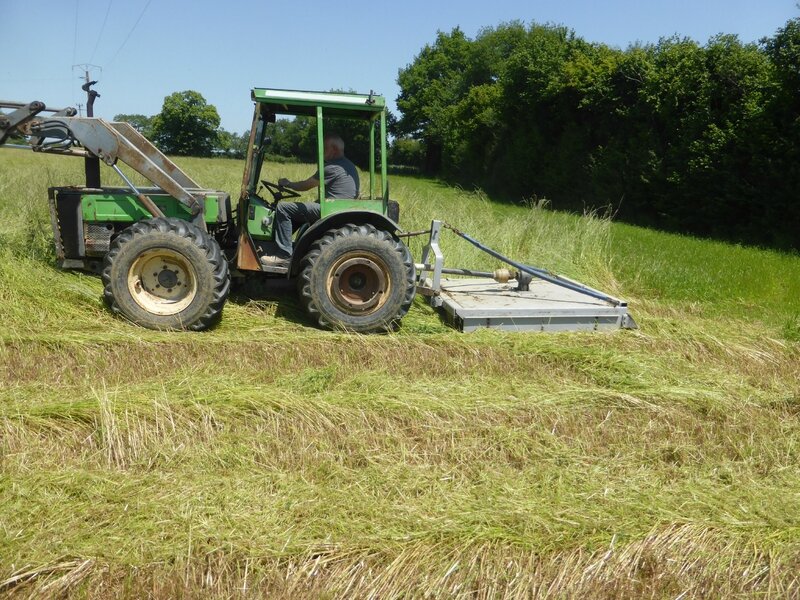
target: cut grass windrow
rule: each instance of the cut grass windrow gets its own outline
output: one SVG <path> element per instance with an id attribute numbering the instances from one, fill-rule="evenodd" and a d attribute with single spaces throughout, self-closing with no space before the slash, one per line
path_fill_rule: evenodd
<path id="1" fill-rule="evenodd" d="M 81 182 L 81 162 L 0 150 L 0 572 L 0 597 L 262 597 L 293 598 L 800 597 L 800 347 L 796 333 L 800 302 L 800 258 L 620 226 L 605 218 L 552 213 L 541 204 L 510 206 L 491 202 L 481 191 L 468 192 L 423 179 L 395 178 L 391 189 L 402 202 L 401 222 L 409 229 L 426 228 L 432 218 L 445 218 L 504 254 L 581 280 L 630 301 L 639 331 L 555 334 L 455 333 L 419 298 L 396 333 L 377 336 L 344 335 L 311 328 L 291 293 L 236 293 L 229 299 L 220 326 L 202 334 L 149 332 L 113 316 L 103 305 L 99 278 L 55 269 L 46 203 L 47 186 Z M 242 171 L 239 161 L 186 159 L 180 162 L 205 185 L 236 191 Z M 448 265 L 489 269 L 498 266 L 457 240 L 444 241 Z M 285 165 L 276 176 L 307 177 L 309 165 Z"/>

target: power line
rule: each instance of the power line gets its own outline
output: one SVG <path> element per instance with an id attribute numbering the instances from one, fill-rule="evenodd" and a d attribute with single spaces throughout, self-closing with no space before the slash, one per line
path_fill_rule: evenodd
<path id="1" fill-rule="evenodd" d="M 113 0 L 109 0 L 106 13 L 93 51 L 89 61 L 90 64 L 93 59 L 100 42 L 106 26 L 111 7 L 113 3 Z"/>
<path id="2" fill-rule="evenodd" d="M 105 66 L 109 66 L 116 58 L 124 47 L 128 41 L 141 20 L 145 12 L 149 6 L 152 0 L 148 0 L 138 18 L 128 34 L 125 38 L 121 45 L 112 58 Z"/>

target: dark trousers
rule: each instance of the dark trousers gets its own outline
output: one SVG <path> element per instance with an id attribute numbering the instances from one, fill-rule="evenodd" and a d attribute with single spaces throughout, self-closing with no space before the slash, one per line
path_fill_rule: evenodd
<path id="1" fill-rule="evenodd" d="M 274 227 L 274 238 L 282 257 L 287 258 L 292 255 L 292 233 L 305 223 L 312 224 L 321 217 L 321 208 L 319 203 L 311 202 L 279 202 L 277 206 Z"/>

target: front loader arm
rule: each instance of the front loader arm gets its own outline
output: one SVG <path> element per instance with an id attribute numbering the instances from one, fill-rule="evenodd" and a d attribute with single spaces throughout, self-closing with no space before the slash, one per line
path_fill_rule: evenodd
<path id="1" fill-rule="evenodd" d="M 169 159 L 148 140 L 127 123 L 106 121 L 95 117 L 75 117 L 75 109 L 65 109 L 50 117 L 36 117 L 39 113 L 46 109 L 42 102 L 34 102 L 24 105 L 20 103 L 0 102 L 0 108 L 16 108 L 14 112 L 0 116 L 0 146 L 15 132 L 29 137 L 28 142 L 33 151 L 81 156 L 96 156 L 116 171 L 132 189 L 153 216 L 164 216 L 151 200 L 139 192 L 115 165 L 120 160 L 175 198 L 189 209 L 194 221 L 202 228 L 206 228 L 202 216 L 203 208 L 190 190 L 200 189 L 199 185 Z"/>
<path id="2" fill-rule="evenodd" d="M 4 114 L 0 113 L 0 145 L 5 144 L 8 138 L 15 133 L 25 134 L 27 125 L 41 112 L 48 110 L 43 102 L 35 101 L 25 104 L 24 103 L 0 101 L 0 108 L 14 108 L 15 110 L 8 114 Z M 48 109 L 56 115 L 70 117 L 74 116 L 77 112 L 74 108 L 69 107 L 64 109 Z"/>
<path id="3" fill-rule="evenodd" d="M 31 127 L 31 133 L 52 136 L 64 133 L 108 165 L 113 167 L 119 159 L 188 207 L 194 216 L 203 210 L 188 189 L 201 187 L 164 155 L 151 143 L 128 124 L 124 123 L 108 122 L 100 118 L 92 117 L 70 117 L 68 118 L 51 118 Z"/>

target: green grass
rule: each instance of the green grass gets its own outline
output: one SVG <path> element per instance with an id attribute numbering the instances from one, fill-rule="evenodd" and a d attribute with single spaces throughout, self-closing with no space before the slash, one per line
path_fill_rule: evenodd
<path id="1" fill-rule="evenodd" d="M 54 268 L 46 187 L 81 182 L 82 162 L 0 149 L 0 595 L 28 596 L 397 597 L 790 597 L 800 595 L 800 469 L 800 335 L 800 257 L 635 229 L 600 218 L 552 213 L 541 206 L 513 207 L 426 179 L 394 177 L 391 191 L 401 202 L 401 220 L 408 229 L 424 229 L 432 218 L 443 218 L 503 253 L 580 279 L 629 301 L 640 330 L 609 333 L 519 334 L 453 332 L 419 299 L 394 335 L 358 336 L 321 331 L 308 324 L 292 295 L 230 299 L 219 327 L 201 334 L 148 332 L 112 316 L 102 303 L 99 278 Z M 242 162 L 192 159 L 179 161 L 201 184 L 237 193 Z M 496 265 L 459 239 L 444 239 L 447 264 L 491 269 Z M 308 165 L 266 165 L 267 178 L 308 176 Z M 103 182 L 116 185 L 107 169 Z M 411 242 L 417 257 L 423 242 Z"/>

